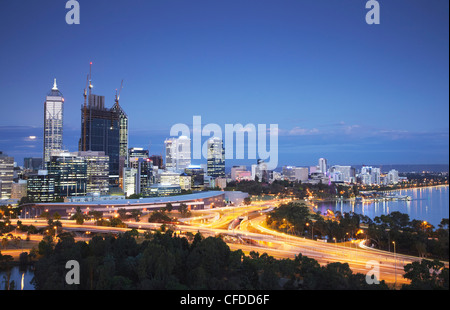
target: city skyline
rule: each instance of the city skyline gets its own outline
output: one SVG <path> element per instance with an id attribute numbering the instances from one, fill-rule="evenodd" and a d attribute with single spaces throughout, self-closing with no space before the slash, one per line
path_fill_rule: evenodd
<path id="1" fill-rule="evenodd" d="M 279 168 L 285 165 L 308 166 L 316 163 L 318 158 L 327 158 L 331 164 L 448 164 L 448 28 L 448 2 L 428 3 L 426 12 L 420 2 L 382 3 L 382 23 L 371 27 L 364 22 L 365 6 L 349 2 L 320 4 L 309 1 L 259 2 L 258 6 L 251 0 L 239 4 L 235 1 L 212 3 L 198 1 L 190 5 L 177 1 L 165 3 L 141 3 L 131 6 L 116 1 L 114 6 L 105 6 L 100 3 L 81 3 L 81 24 L 69 26 L 63 21 L 66 11 L 63 5 L 15 2 L 6 4 L 0 15 L 0 28 L 7 48 L 0 52 L 3 71 L 0 77 L 4 101 L 0 129 L 0 149 L 13 157 L 20 166 L 24 157 L 41 157 L 43 144 L 42 105 L 55 77 L 64 96 L 64 150 L 77 151 L 81 129 L 80 116 L 86 75 L 93 61 L 94 93 L 105 96 L 105 106 L 113 107 L 115 91 L 123 80 L 121 103 L 129 118 L 129 147 L 142 147 L 157 155 L 164 154 L 164 140 L 169 137 L 170 127 L 178 122 L 189 124 L 193 115 L 201 115 L 205 121 L 219 124 L 230 123 L 279 123 Z M 58 47 L 53 50 L 25 49 L 28 44 L 39 44 L 52 35 L 58 38 Z M 105 25 L 95 19 L 96 14 L 107 14 L 115 23 Z M 253 164 L 253 160 L 226 160 L 227 168 L 236 164 Z M 16 69 L 18 62 L 27 68 L 26 76 Z M 138 35 L 139 31 L 147 30 L 147 35 Z M 30 27 L 34 22 L 40 25 L 34 29 Z"/>

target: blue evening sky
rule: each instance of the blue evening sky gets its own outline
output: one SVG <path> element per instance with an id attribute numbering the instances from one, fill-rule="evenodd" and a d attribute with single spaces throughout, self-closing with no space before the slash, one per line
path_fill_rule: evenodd
<path id="1" fill-rule="evenodd" d="M 201 115 L 203 123 L 232 124 L 279 124 L 279 165 L 315 165 L 319 157 L 325 157 L 332 164 L 448 164 L 449 151 L 449 2 L 445 0 L 379 0 L 381 8 L 381 25 L 369 25 L 365 22 L 366 0 L 79 0 L 81 11 L 80 25 L 66 25 L 66 0 L 0 0 L 0 150 L 16 158 L 21 166 L 23 157 L 42 157 L 43 103 L 55 77 L 65 98 L 64 115 L 64 145 L 71 151 L 76 151 L 80 135 L 82 95 L 89 69 L 89 61 L 93 62 L 94 93 L 105 96 L 108 106 L 113 105 L 115 90 L 125 80 L 120 103 L 129 116 L 130 128 L 129 146 L 150 148 L 151 154 L 163 153 L 163 141 L 169 134 L 171 126 L 177 123 L 192 124 L 193 115 Z M 38 136 L 34 141 L 27 138 L 31 135 Z M 240 162 L 231 160 L 226 166 Z"/>

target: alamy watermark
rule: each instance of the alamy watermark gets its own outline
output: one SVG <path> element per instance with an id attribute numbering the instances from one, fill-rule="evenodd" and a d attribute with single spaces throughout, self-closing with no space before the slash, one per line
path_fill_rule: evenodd
<path id="1" fill-rule="evenodd" d="M 224 142 L 225 150 L 225 160 L 236 159 L 260 159 L 266 162 L 267 170 L 273 170 L 277 168 L 278 164 L 278 124 L 270 124 L 269 128 L 264 124 L 253 124 L 249 123 L 244 126 L 241 124 L 225 124 L 225 133 L 223 136 L 223 131 L 220 125 L 211 123 L 202 126 L 201 116 L 193 116 L 192 137 L 192 159 L 198 159 L 207 158 L 207 140 L 202 145 L 202 137 L 214 137 L 219 138 Z M 170 135 L 175 137 L 179 135 L 191 138 L 191 130 L 187 124 L 178 123 L 172 126 L 170 131 Z M 244 156 L 247 148 L 247 158 Z M 266 142 L 269 138 L 269 143 Z"/>
<path id="2" fill-rule="evenodd" d="M 66 274 L 65 280 L 68 285 L 79 285 L 80 283 L 80 265 L 78 261 L 74 260 L 71 260 L 66 263 L 65 267 L 66 269 L 70 269 Z"/>
<path id="3" fill-rule="evenodd" d="M 71 9 L 66 13 L 66 17 L 65 19 L 67 24 L 71 25 L 72 24 L 80 24 L 80 6 L 78 1 L 74 0 L 70 0 L 66 2 L 66 6 L 64 7 L 67 9 Z"/>
<path id="4" fill-rule="evenodd" d="M 75 24 L 80 24 L 80 3 L 76 0 L 70 0 L 66 2 L 66 9 L 70 9 L 66 14 L 66 23 L 70 25 Z M 378 1 L 374 0 L 369 0 L 366 4 L 366 9 L 370 9 L 366 15 L 366 23 L 370 25 L 373 24 L 380 24 L 380 5 Z"/>
<path id="5" fill-rule="evenodd" d="M 366 4 L 366 9 L 371 9 L 367 12 L 366 17 L 366 23 L 370 25 L 373 24 L 380 24 L 380 6 L 378 1 L 374 0 L 369 0 Z"/>
<path id="6" fill-rule="evenodd" d="M 366 269 L 370 269 L 369 270 L 366 274 L 366 283 L 370 285 L 375 284 L 380 284 L 380 280 L 379 282 L 380 276 L 380 265 L 378 261 L 371 260 L 366 263 Z"/>

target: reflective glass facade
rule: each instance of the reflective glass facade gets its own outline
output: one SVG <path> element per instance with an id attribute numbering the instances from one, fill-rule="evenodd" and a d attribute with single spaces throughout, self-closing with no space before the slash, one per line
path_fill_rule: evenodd
<path id="1" fill-rule="evenodd" d="M 61 151 L 62 147 L 63 139 L 63 107 L 64 99 L 62 94 L 56 87 L 56 82 L 54 87 L 47 96 L 44 105 L 44 148 L 43 146 L 44 154 L 44 162 L 48 162 L 50 158 L 52 152 L 57 151 L 55 152 Z"/>
<path id="2" fill-rule="evenodd" d="M 14 158 L 0 152 L 0 199 L 10 199 L 11 197 L 13 178 L 14 162 Z"/>
<path id="3" fill-rule="evenodd" d="M 119 113 L 113 109 L 108 109 L 104 108 L 104 96 L 89 95 L 90 103 L 86 110 L 86 118 L 84 121 L 84 109 L 82 106 L 82 131 L 80 145 L 80 150 L 83 150 L 83 144 L 86 143 L 85 151 L 103 151 L 109 158 L 109 184 L 115 186 L 119 186 L 120 162 L 120 123 L 121 117 Z"/>
<path id="4" fill-rule="evenodd" d="M 27 182 L 27 194 L 28 198 L 32 199 L 33 202 L 53 202 L 55 199 L 55 176 L 50 176 L 46 173 L 44 174 L 37 174 L 29 176 Z"/>
<path id="5" fill-rule="evenodd" d="M 207 141 L 207 174 L 214 178 L 221 177 L 225 177 L 225 151 L 223 145 L 222 139 L 214 137 Z"/>
<path id="6" fill-rule="evenodd" d="M 86 195 L 87 183 L 87 163 L 83 158 L 71 153 L 62 153 L 58 156 L 52 156 L 50 161 L 47 166 L 49 176 L 54 177 L 55 181 L 55 197 L 60 198 L 74 196 L 82 196 Z"/>

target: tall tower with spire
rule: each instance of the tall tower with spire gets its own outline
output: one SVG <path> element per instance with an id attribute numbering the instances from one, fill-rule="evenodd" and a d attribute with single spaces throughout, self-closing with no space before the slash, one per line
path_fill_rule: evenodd
<path id="1" fill-rule="evenodd" d="M 118 93 L 116 89 L 115 103 L 111 110 L 118 115 L 119 123 L 119 186 L 123 189 L 123 169 L 128 166 L 128 116 L 120 105 L 119 103 L 121 91 L 123 87 L 123 79 Z"/>
<path id="2" fill-rule="evenodd" d="M 44 104 L 44 139 L 43 154 L 44 164 L 50 161 L 52 152 L 57 152 L 62 150 L 63 136 L 63 112 L 64 98 L 62 94 L 58 89 L 56 81 L 55 77 L 53 87 L 47 95 L 46 100 Z"/>

